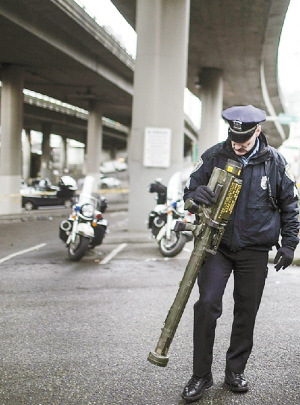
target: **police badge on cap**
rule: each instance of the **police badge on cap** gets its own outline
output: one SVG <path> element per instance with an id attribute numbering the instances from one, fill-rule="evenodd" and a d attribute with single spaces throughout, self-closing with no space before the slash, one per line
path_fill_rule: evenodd
<path id="1" fill-rule="evenodd" d="M 258 124 L 266 120 L 266 115 L 265 111 L 259 109 L 251 105 L 246 106 L 234 106 L 227 109 L 223 111 L 222 116 L 229 124 L 228 135 L 229 139 L 237 143 L 243 143 L 250 139 L 254 133 L 256 129 Z"/>

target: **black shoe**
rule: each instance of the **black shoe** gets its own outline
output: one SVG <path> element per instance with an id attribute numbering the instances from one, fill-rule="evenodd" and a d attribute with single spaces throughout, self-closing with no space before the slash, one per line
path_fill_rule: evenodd
<path id="1" fill-rule="evenodd" d="M 225 371 L 225 382 L 231 391 L 236 392 L 247 392 L 249 388 L 248 383 L 243 373 L 238 373 L 227 371 Z"/>
<path id="2" fill-rule="evenodd" d="M 197 377 L 199 376 L 193 375 L 192 377 L 184 388 L 182 395 L 182 398 L 186 400 L 187 402 L 191 402 L 195 401 L 199 399 L 203 396 L 205 390 L 209 389 L 213 384 L 213 381 L 211 372 L 206 375 L 207 376 L 201 377 Z"/>

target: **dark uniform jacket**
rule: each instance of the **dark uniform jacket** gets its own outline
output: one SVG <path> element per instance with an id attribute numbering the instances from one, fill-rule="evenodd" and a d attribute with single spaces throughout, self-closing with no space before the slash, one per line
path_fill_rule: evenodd
<path id="1" fill-rule="evenodd" d="M 243 182 L 241 191 L 224 233 L 221 244 L 234 251 L 246 248 L 261 250 L 271 250 L 273 245 L 277 244 L 281 229 L 282 245 L 295 248 L 299 241 L 298 237 L 299 223 L 298 195 L 294 180 L 283 156 L 274 148 L 268 145 L 265 137 L 262 132 L 259 137 L 260 143 L 259 151 L 252 157 L 243 169 L 241 177 Z M 234 153 L 229 139 L 224 142 L 216 145 L 206 151 L 202 156 L 198 165 L 190 177 L 185 188 L 184 199 L 191 198 L 199 185 L 207 185 L 214 167 L 224 168 L 228 158 L 241 162 L 241 158 Z M 268 177 L 271 190 L 271 194 L 277 207 L 272 207 L 267 186 Z"/>

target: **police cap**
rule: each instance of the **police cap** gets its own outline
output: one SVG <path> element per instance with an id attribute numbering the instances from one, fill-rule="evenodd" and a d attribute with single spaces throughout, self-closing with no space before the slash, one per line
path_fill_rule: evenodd
<path id="1" fill-rule="evenodd" d="M 222 116 L 229 124 L 228 135 L 229 139 L 237 143 L 243 143 L 250 139 L 254 133 L 256 129 L 258 124 L 266 120 L 266 115 L 265 111 L 259 109 L 251 105 L 245 106 L 234 106 L 227 109 L 223 111 Z"/>

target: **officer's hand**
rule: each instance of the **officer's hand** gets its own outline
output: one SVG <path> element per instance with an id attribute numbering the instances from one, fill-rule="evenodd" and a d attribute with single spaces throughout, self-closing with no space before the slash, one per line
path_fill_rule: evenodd
<path id="1" fill-rule="evenodd" d="M 283 246 L 278 249 L 278 250 L 274 260 L 274 264 L 276 264 L 275 268 L 277 272 L 278 271 L 282 268 L 283 269 L 287 268 L 292 262 L 294 257 L 294 249 L 289 247 Z"/>
<path id="2" fill-rule="evenodd" d="M 194 195 L 193 197 L 194 201 L 198 202 L 202 204 L 211 205 L 215 203 L 217 198 L 216 194 L 207 186 L 205 185 L 201 185 L 195 190 Z"/>

